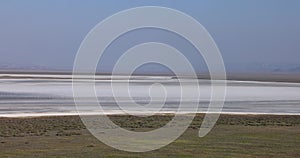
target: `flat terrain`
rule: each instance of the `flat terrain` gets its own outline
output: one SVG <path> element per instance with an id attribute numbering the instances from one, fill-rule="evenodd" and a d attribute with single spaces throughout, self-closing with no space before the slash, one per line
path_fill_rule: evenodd
<path id="1" fill-rule="evenodd" d="M 134 113 L 141 112 L 145 113 L 159 111 L 162 113 L 173 113 L 177 111 L 180 103 L 184 104 L 181 111 L 189 114 L 195 105 L 199 103 L 198 113 L 206 112 L 210 102 L 211 96 L 211 85 L 209 80 L 196 79 L 187 77 L 182 79 L 180 85 L 178 80 L 171 76 L 133 76 L 130 81 L 130 88 L 128 89 L 126 76 L 118 76 L 100 75 L 95 77 L 95 88 L 93 88 L 106 114 L 125 114 L 120 110 L 119 103 L 123 103 L 126 109 Z M 36 116 L 39 115 L 76 115 L 77 113 L 74 102 L 72 79 L 72 75 L 36 74 L 0 74 L 0 117 Z M 300 83 L 274 82 L 240 81 L 228 81 L 226 89 L 226 99 L 223 107 L 222 112 L 233 114 L 267 114 L 296 115 L 300 113 Z M 82 112 L 91 114 L 92 113 L 102 113 L 98 106 L 93 106 L 93 98 L 85 94 L 79 98 L 84 98 L 85 103 L 80 108 Z M 155 106 L 149 106 L 149 108 L 142 110 L 132 105 L 133 100 L 141 105 L 147 105 L 152 98 L 154 105 L 164 105 L 163 109 L 156 109 Z M 79 79 L 78 87 L 85 87 L 90 84 L 91 79 Z M 182 94 L 189 96 L 183 102 L 182 98 Z M 218 85 L 223 83 L 223 81 L 215 81 Z M 166 92 L 162 95 L 162 91 L 162 85 Z M 116 98 L 120 98 L 119 102 L 116 102 Z M 182 89 L 187 89 L 183 93 Z M 200 89 L 197 88 L 199 84 Z"/>
<path id="2" fill-rule="evenodd" d="M 214 129 L 205 138 L 197 138 L 198 131 L 203 115 L 199 114 L 194 120 L 189 129 L 178 140 L 163 148 L 155 151 L 144 153 L 132 153 L 119 151 L 103 144 L 91 135 L 85 128 L 78 116 L 43 117 L 29 118 L 0 118 L 0 157 L 85 157 L 166 157 L 247 157 L 300 157 L 300 116 L 260 115 L 222 115 Z M 173 117 L 169 115 L 160 115 L 151 117 L 141 118 L 130 116 L 109 116 L 115 123 L 127 129 L 137 131 L 153 130 L 162 126 Z"/>

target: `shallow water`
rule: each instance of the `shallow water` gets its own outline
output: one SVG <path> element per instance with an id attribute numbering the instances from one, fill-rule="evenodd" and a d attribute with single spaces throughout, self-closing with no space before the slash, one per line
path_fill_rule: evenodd
<path id="1" fill-rule="evenodd" d="M 75 114 L 76 110 L 73 98 L 72 87 L 72 80 L 70 75 L 46 75 L 0 74 L 0 116 L 44 115 L 57 114 Z M 167 77 L 154 77 L 140 76 L 131 79 L 129 91 L 132 98 L 129 97 L 125 94 L 128 90 L 126 87 L 126 77 L 119 76 L 112 79 L 110 76 L 97 76 L 95 86 L 98 99 L 106 113 L 114 114 L 115 113 L 123 113 L 113 97 L 118 97 L 118 101 L 125 105 L 127 110 L 139 112 L 131 103 L 132 99 L 139 104 L 144 105 L 150 102 L 154 104 L 163 104 L 164 106 L 160 112 L 175 112 L 180 102 L 180 86 L 175 78 Z M 222 111 L 225 113 L 242 113 L 250 114 L 254 113 L 275 114 L 300 114 L 300 84 L 296 83 L 257 82 L 251 81 L 227 81 L 227 87 L 226 100 Z M 209 80 L 203 80 L 184 78 L 181 86 L 186 86 L 183 88 L 191 89 L 191 94 L 198 82 L 200 86 L 200 101 L 192 97 L 182 101 L 184 112 L 191 112 L 193 103 L 199 103 L 198 112 L 206 112 L 210 99 L 211 92 Z M 86 104 L 85 111 L 91 113 L 99 111 L 99 108 Z M 111 82 L 116 86 L 118 92 L 114 94 L 111 87 Z M 81 79 L 82 86 L 85 86 L 87 79 Z M 150 107 L 148 111 L 155 110 Z M 166 96 L 166 100 L 164 103 L 164 96 Z"/>

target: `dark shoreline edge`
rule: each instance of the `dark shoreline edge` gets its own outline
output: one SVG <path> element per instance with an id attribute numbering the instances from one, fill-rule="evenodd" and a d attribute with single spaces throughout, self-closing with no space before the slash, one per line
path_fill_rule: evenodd
<path id="1" fill-rule="evenodd" d="M 225 119 L 232 118 L 256 120 L 260 121 L 263 119 L 271 119 L 268 121 L 272 122 L 280 121 L 280 120 L 285 121 L 291 119 L 296 119 L 294 123 L 299 124 L 300 126 L 300 115 L 280 115 L 260 114 L 221 114 L 218 121 L 222 121 L 222 119 L 227 118 Z M 141 120 L 146 120 L 150 118 L 150 120 L 153 120 L 153 118 L 172 118 L 176 115 L 171 113 L 167 113 L 165 114 L 156 114 L 151 116 L 143 117 L 125 114 L 102 115 L 87 115 L 84 117 L 103 117 L 103 116 L 111 118 L 129 118 Z M 0 120 L 29 120 L 48 119 L 75 119 L 80 119 L 80 115 L 60 115 L 58 116 L 55 115 L 51 116 L 39 116 L 19 117 L 0 117 Z M 194 118 L 195 119 L 203 119 L 205 115 L 205 113 L 197 113 Z M 183 117 L 187 116 L 191 116 L 191 114 L 180 114 L 177 116 L 183 116 Z M 121 120 L 119 121 L 123 121 L 125 120 Z M 157 120 L 155 121 L 159 121 L 161 120 Z M 276 120 L 271 120 L 274 119 Z"/>
<path id="2" fill-rule="evenodd" d="M 62 131 L 86 130 L 86 127 L 79 116 L 45 116 L 41 117 L 32 117 L 10 118 L 5 118 L 1 117 L 0 120 L 1 127 L 0 130 L 0 137 L 11 137 L 34 136 L 41 136 L 48 135 L 54 132 L 58 134 L 64 132 Z M 219 117 L 216 126 L 222 125 L 231 126 L 257 126 L 266 127 L 264 126 L 273 127 L 289 127 L 287 126 L 295 127 L 300 127 L 300 115 L 230 115 L 224 114 Z M 167 114 L 169 115 L 155 115 L 147 117 L 141 117 L 129 115 L 113 115 L 107 117 L 116 124 L 123 128 L 130 130 L 150 130 L 160 128 L 164 126 L 173 119 L 173 115 Z M 190 129 L 198 129 L 202 123 L 205 114 L 197 114 L 193 119 L 192 123 L 189 126 Z M 102 116 L 93 117 L 96 115 L 91 115 L 92 119 L 99 118 Z M 181 115 L 186 118 L 187 115 Z"/>

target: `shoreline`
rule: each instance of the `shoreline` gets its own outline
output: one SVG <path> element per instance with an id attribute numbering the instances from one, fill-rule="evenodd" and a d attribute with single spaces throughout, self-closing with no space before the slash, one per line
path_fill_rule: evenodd
<path id="1" fill-rule="evenodd" d="M 75 116 L 96 116 L 94 115 L 102 116 L 106 115 L 107 116 L 132 116 L 132 115 L 125 113 L 89 113 L 80 115 L 77 113 L 41 113 L 35 114 L 32 113 L 28 114 L 0 114 L 0 118 L 32 118 L 51 117 L 56 117 Z M 221 112 L 220 115 L 233 116 L 300 116 L 300 113 L 253 113 L 235 112 Z M 185 112 L 181 113 L 167 112 L 161 112 L 163 113 L 158 113 L 148 116 L 163 116 L 180 115 L 187 115 L 194 114 L 194 113 Z M 196 116 L 197 115 L 205 115 L 209 113 L 199 112 L 201 113 L 195 113 Z M 142 113 L 136 113 L 136 115 L 143 115 Z M 218 114 L 216 113 L 210 113 L 211 114 Z M 144 114 L 144 115 L 148 115 L 149 114 Z"/>

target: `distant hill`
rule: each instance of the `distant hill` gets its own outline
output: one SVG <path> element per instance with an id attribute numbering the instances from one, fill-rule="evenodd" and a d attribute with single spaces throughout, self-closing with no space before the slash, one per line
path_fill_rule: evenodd
<path id="1" fill-rule="evenodd" d="M 240 63 L 225 63 L 226 65 L 226 72 L 229 73 L 261 73 L 259 74 L 266 73 L 278 73 L 282 74 L 283 73 L 300 74 L 300 64 L 275 64 L 253 63 L 248 64 Z M 70 68 L 55 68 L 42 65 L 22 65 L 8 64 L 0 63 L 0 71 L 14 71 L 18 72 L 23 71 L 36 71 L 41 72 L 45 71 L 46 72 L 72 72 L 72 67 Z M 138 74 L 163 75 L 168 75 L 168 73 L 170 73 L 163 70 L 151 68 L 150 70 L 146 69 L 141 71 L 137 71 Z M 109 74 L 112 72 L 106 71 L 104 72 L 99 72 L 97 73 Z M 206 71 L 197 72 L 200 74 L 207 73 L 207 69 Z"/>

